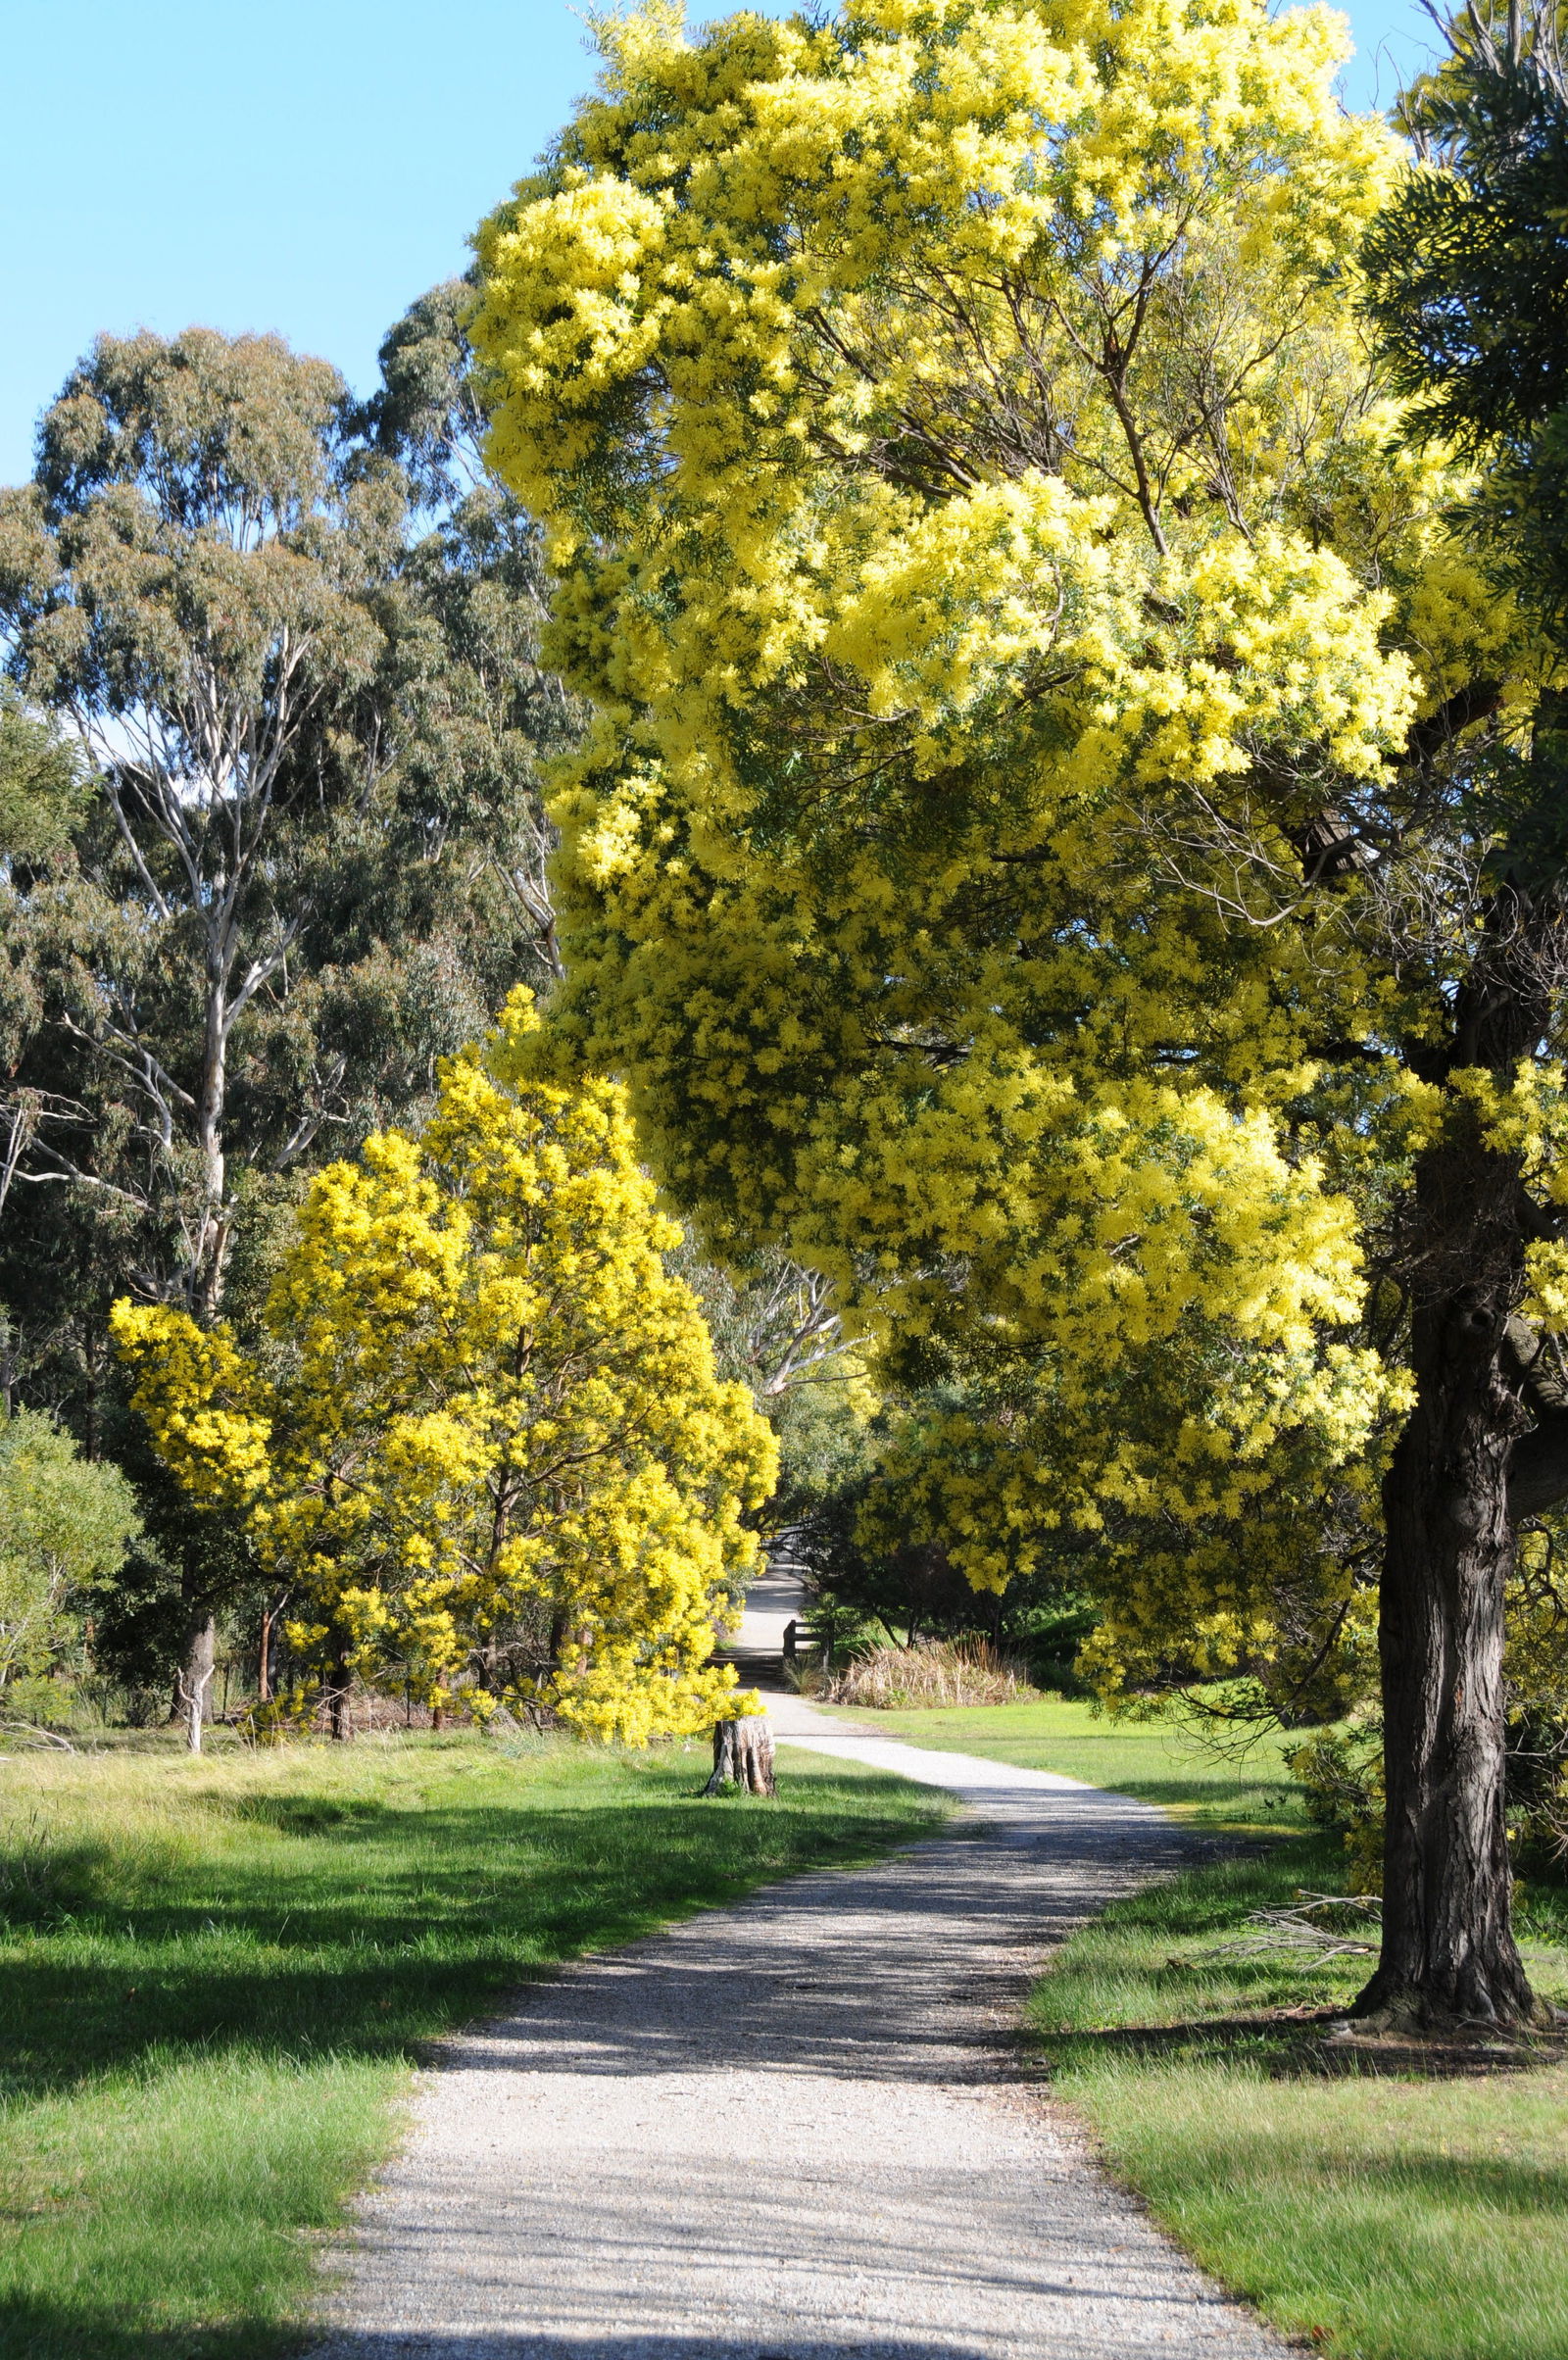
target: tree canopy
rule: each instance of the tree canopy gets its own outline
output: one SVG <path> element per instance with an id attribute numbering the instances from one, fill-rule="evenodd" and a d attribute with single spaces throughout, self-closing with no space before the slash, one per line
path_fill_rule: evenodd
<path id="1" fill-rule="evenodd" d="M 606 87 L 563 139 L 559 162 L 483 231 L 485 307 L 473 328 L 496 401 L 495 461 L 548 518 L 564 579 L 552 642 L 598 713 L 562 802 L 570 979 L 553 1020 L 591 1058 L 624 1063 L 664 1173 L 717 1240 L 780 1239 L 837 1279 L 855 1319 L 904 1367 L 979 1359 L 1007 1396 L 1006 1443 L 953 1518 L 972 1577 L 1003 1579 L 1013 1531 L 1126 1508 L 1223 1512 L 1279 1481 L 1274 1440 L 1309 1431 L 1330 1457 L 1360 1447 L 1387 1381 L 1351 1331 L 1363 1288 L 1354 1208 L 1281 1120 L 1322 1040 L 1366 1031 L 1376 994 L 1337 895 L 1302 896 L 1302 844 L 1335 797 L 1374 793 L 1419 694 L 1374 565 L 1423 556 L 1420 478 L 1388 472 L 1344 278 L 1396 159 L 1380 125 L 1342 117 L 1329 89 L 1338 55 L 1324 20 L 1148 7 L 1079 21 L 952 6 L 921 14 L 859 7 L 815 32 L 737 18 L 691 46 L 658 10 L 609 30 Z"/>
<path id="2" fill-rule="evenodd" d="M 1421 160 L 1376 223 L 1364 249 L 1370 303 L 1392 383 L 1407 399 L 1406 433 L 1459 450 L 1483 466 L 1483 482 L 1471 493 L 1472 516 L 1496 573 L 1559 634 L 1568 607 L 1568 225 L 1561 199 L 1568 172 L 1568 91 L 1555 14 L 1538 5 L 1491 26 L 1483 14 L 1457 19 L 1450 56 L 1436 73 L 1420 77 L 1401 108 Z"/>
<path id="3" fill-rule="evenodd" d="M 432 508 L 423 446 L 433 427 L 393 411 L 400 344 L 388 340 L 394 383 L 367 417 L 332 369 L 269 339 L 193 330 L 179 338 L 102 339 L 44 418 L 34 483 L 0 499 L 0 607 L 23 690 L 63 723 L 92 774 L 79 782 L 66 860 L 12 873 L 6 928 L 34 1004 L 12 1048 L 16 1190 L 100 1201 L 152 1291 L 182 1296 L 209 1319 L 220 1306 L 236 1249 L 287 1193 L 288 1174 L 433 1091 L 434 1061 L 482 1030 L 518 977 L 551 971 L 532 896 L 544 850 L 536 763 L 570 727 L 565 701 L 535 661 L 541 603 L 536 532 L 500 489 L 475 478 Z M 446 373 L 426 395 L 462 412 L 463 351 L 453 297 L 440 292 L 417 310 Z"/>

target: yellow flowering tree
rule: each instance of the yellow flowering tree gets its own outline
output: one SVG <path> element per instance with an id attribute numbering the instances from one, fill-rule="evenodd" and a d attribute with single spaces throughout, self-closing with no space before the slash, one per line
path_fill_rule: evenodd
<path id="1" fill-rule="evenodd" d="M 535 1015 L 520 994 L 485 1048 L 447 1064 L 433 1120 L 418 1138 L 389 1131 L 312 1182 L 270 1290 L 258 1352 L 168 1306 L 117 1304 L 113 1330 L 158 1451 L 195 1498 L 242 1511 L 268 1567 L 292 1581 L 302 1603 L 302 1635 L 371 1677 L 392 1671 L 431 1706 L 548 1708 L 586 1734 L 637 1744 L 735 1713 L 734 1675 L 706 1661 L 756 1547 L 746 1521 L 772 1488 L 773 1441 L 744 1388 L 716 1380 L 710 1339 L 693 1295 L 662 1258 L 679 1241 L 638 1166 L 620 1089 L 603 1081 L 567 1090 L 525 1079 L 520 1066 Z"/>
<path id="2" fill-rule="evenodd" d="M 1404 735 L 1421 692 L 1408 655 L 1386 644 L 1395 599 L 1363 582 L 1367 550 L 1410 532 L 1423 487 L 1389 477 L 1338 275 L 1396 166 L 1388 134 L 1335 105 L 1336 21 L 1245 7 L 1015 8 L 896 2 L 812 29 L 737 17 L 692 46 L 667 8 L 604 25 L 604 86 L 563 137 L 557 163 L 480 231 L 485 296 L 472 329 L 494 399 L 493 460 L 548 521 L 560 580 L 554 645 L 600 717 L 557 803 L 571 973 L 554 1027 L 589 1060 L 624 1067 L 660 1170 L 718 1246 L 778 1242 L 836 1280 L 857 1332 L 888 1354 L 981 1352 L 1021 1363 L 1005 1462 L 951 1537 L 972 1580 L 999 1580 L 1017 1529 L 1147 1508 L 1232 1512 L 1274 1481 L 1272 1439 L 1307 1429 L 1330 1459 L 1356 1450 L 1387 1390 L 1382 1363 L 1340 1335 L 1362 1303 L 1354 1208 L 1280 1138 L 1279 1109 L 1303 1088 L 1306 1054 L 1277 942 L 1230 923 L 1198 824 L 1267 758 L 1279 775 L 1264 819 L 1277 866 L 1320 829 L 1321 778 L 1369 783 Z M 1163 1363 L 1165 1414 L 1142 1437 L 1103 1417 L 1105 1373 L 1133 1353 Z M 1226 843 L 1219 878 L 1265 907 Z"/>
<path id="3" fill-rule="evenodd" d="M 1562 910 L 1509 836 L 1551 769 L 1538 697 L 1550 665 L 1449 530 L 1458 463 L 1405 446 L 1359 310 L 1361 244 L 1404 168 L 1389 127 L 1339 107 L 1340 17 L 1239 0 L 852 0 L 827 23 L 736 16 L 692 38 L 664 0 L 599 25 L 604 74 L 539 172 L 481 228 L 474 343 L 488 373 L 494 463 L 546 522 L 559 578 L 553 651 L 598 715 L 556 799 L 567 984 L 551 1008 L 557 1056 L 623 1072 L 657 1168 L 717 1249 L 780 1246 L 835 1281 L 847 1321 L 894 1383 L 963 1382 L 962 1429 L 911 1437 L 904 1484 L 977 1584 L 1004 1581 L 1045 1534 L 1129 1537 L 1107 1560 L 1098 1674 L 1111 1691 L 1177 1664 L 1209 1677 L 1318 1645 L 1280 1605 L 1312 1598 L 1325 1640 L 1367 1628 L 1321 1533 L 1377 1530 L 1387 1482 L 1382 1647 L 1390 1743 L 1390 1946 L 1367 2004 L 1417 2017 L 1528 2015 L 1533 2004 L 1510 1932 L 1502 1803 L 1501 1603 L 1515 1518 L 1568 1493 L 1568 1414 L 1548 1403 L 1542 1327 L 1568 1317 L 1552 1188 L 1556 1140 L 1518 1102 L 1559 1052 Z"/>

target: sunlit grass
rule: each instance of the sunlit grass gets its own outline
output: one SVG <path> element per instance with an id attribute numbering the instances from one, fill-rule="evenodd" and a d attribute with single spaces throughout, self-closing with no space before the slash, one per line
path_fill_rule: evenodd
<path id="1" fill-rule="evenodd" d="M 1334 1844 L 1320 1837 L 1256 1858 L 1211 1864 L 1117 1905 L 1067 1944 L 1034 1993 L 1031 2013 L 1060 2090 L 1088 2116 L 1113 2167 L 1199 2260 L 1288 2332 L 1358 2360 L 1561 2360 L 1568 2351 L 1568 2067 L 1529 2063 L 1456 2078 L 1338 2052 L 1321 2019 L 1348 2003 L 1371 1961 L 1351 1959 L 1314 1967 L 1285 1956 L 1237 1954 L 1248 1911 L 1291 1901 L 1298 1885 L 1332 1890 L 1339 1866 Z M 1528 1940 L 1527 1955 L 1538 1989 L 1568 1998 L 1568 1952 L 1555 1941 Z M 1554 1936 L 1554 1911 L 1544 1906 L 1533 1922 Z"/>
<path id="2" fill-rule="evenodd" d="M 0 2351 L 7 2360 L 243 2360 L 296 2349 L 317 2290 L 314 2242 L 389 2146 L 416 2044 L 477 2013 L 524 1977 L 587 1949 L 618 1942 L 800 1867 L 864 1858 L 934 1824 L 941 1798 L 850 1766 L 786 1755 L 778 1801 L 696 1797 L 708 1765 L 702 1748 L 633 1757 L 544 1739 L 512 1747 L 460 1735 L 189 1759 L 169 1751 L 0 1761 Z"/>

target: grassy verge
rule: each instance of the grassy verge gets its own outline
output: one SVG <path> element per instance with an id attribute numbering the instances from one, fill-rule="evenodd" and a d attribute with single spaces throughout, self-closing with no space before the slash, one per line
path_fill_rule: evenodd
<path id="1" fill-rule="evenodd" d="M 1455 2057 L 1446 2072 L 1420 2072 L 1408 2053 L 1346 2050 L 1327 2035 L 1323 2017 L 1349 2001 L 1370 1961 L 1340 1960 L 1313 1969 L 1279 1954 L 1249 1957 L 1234 1950 L 1249 1911 L 1290 1902 L 1299 1885 L 1334 1891 L 1340 1878 L 1336 1847 L 1319 1837 L 1277 1845 L 1262 1857 L 1209 1865 L 1120 1904 L 1068 1944 L 1033 1995 L 1032 2016 L 1059 2090 L 1089 2118 L 1113 2167 L 1201 2263 L 1288 2332 L 1356 2360 L 1561 2360 L 1568 2351 L 1568 2067 L 1520 2056 L 1507 2066 Z M 1568 1955 L 1560 1914 L 1544 1895 L 1526 1916 L 1528 1957 L 1538 1989 L 1568 1997 Z"/>
<path id="2" fill-rule="evenodd" d="M 1115 1725 L 1075 1702 L 1056 1698 L 1015 1707 L 859 1716 L 907 1740 L 1057 1770 L 1161 1802 L 1195 1825 L 1239 1839 L 1239 1851 L 1117 1904 L 1064 1946 L 1032 1995 L 1031 2024 L 1057 2090 L 1090 2123 L 1111 2166 L 1208 2271 L 1253 2302 L 1278 2328 L 1342 2360 L 1568 2360 L 1568 2066 L 1522 2054 L 1507 2065 L 1454 2058 L 1451 2072 L 1417 2072 L 1409 2055 L 1350 2050 L 1327 2036 L 1326 2019 L 1348 2002 L 1371 1962 L 1350 1957 L 1315 1967 L 1282 1954 L 1239 1952 L 1250 1912 L 1290 1903 L 1298 1890 L 1343 1890 L 1340 1845 L 1308 1826 L 1277 1746 L 1228 1763 L 1158 1724 Z M 1520 1928 L 1536 1987 L 1568 2002 L 1568 1893 L 1539 1886 L 1521 1897 Z"/>
<path id="3" fill-rule="evenodd" d="M 928 1792 L 809 1756 L 785 1757 L 779 1800 L 694 1799 L 708 1764 L 699 1750 L 628 1757 L 549 1739 L 499 1744 L 459 1735 L 188 1760 L 174 1753 L 12 1758 L 0 1763 L 0 2355 L 18 2360 L 252 2360 L 296 2349 L 314 2293 L 318 2240 L 391 2142 L 415 2044 L 473 2015 L 532 1971 L 639 1934 L 802 1867 L 862 1859 L 932 1825 L 945 1806 Z"/>

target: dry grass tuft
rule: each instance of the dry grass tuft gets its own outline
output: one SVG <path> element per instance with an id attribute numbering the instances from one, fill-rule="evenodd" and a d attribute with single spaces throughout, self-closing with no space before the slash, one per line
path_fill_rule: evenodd
<path id="1" fill-rule="evenodd" d="M 912 1647 L 883 1647 L 826 1677 L 814 1691 L 826 1702 L 889 1710 L 915 1707 L 999 1705 L 1026 1701 L 1036 1694 L 1023 1667 L 986 1641 L 926 1643 Z"/>

